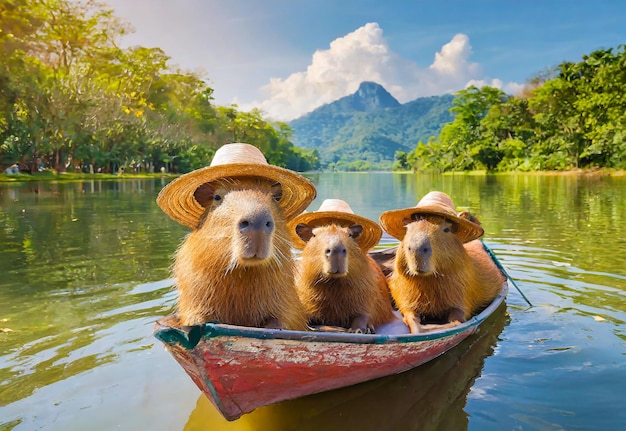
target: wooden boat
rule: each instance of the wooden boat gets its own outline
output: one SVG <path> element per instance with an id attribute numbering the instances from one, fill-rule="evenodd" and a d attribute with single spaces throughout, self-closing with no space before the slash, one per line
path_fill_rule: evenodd
<path id="1" fill-rule="evenodd" d="M 375 328 L 376 334 L 360 334 L 336 332 L 296 331 L 246 327 L 216 323 L 181 328 L 168 325 L 168 317 L 157 321 L 154 335 L 160 340 L 202 391 L 227 420 L 234 420 L 258 407 L 359 383 L 409 370 L 427 362 L 444 353 L 478 330 L 481 324 L 503 303 L 508 292 L 508 284 L 505 280 L 499 294 L 489 306 L 469 320 L 455 327 L 412 335 L 401 321 Z M 394 252 L 382 251 L 379 256 L 389 256 Z"/>

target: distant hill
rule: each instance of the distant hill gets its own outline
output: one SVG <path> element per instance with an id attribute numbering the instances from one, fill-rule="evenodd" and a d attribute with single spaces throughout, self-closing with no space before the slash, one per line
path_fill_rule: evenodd
<path id="1" fill-rule="evenodd" d="M 396 151 L 412 151 L 419 141 L 427 142 L 430 136 L 437 135 L 444 124 L 454 119 L 449 109 L 452 105 L 453 95 L 448 95 L 420 98 L 402 105 L 379 84 L 371 82 L 363 82 L 355 93 L 320 107 L 309 113 L 289 123 L 295 132 L 292 140 L 296 147 L 313 148 L 318 150 L 323 167 L 333 166 L 342 169 L 382 169 L 391 167 Z"/>

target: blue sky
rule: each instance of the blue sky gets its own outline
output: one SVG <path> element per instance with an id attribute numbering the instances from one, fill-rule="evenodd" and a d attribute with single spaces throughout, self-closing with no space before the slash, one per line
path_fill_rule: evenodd
<path id="1" fill-rule="evenodd" d="M 626 43 L 626 0 L 497 1 L 301 0 L 106 0 L 111 8 L 134 27 L 135 32 L 122 40 L 124 46 L 137 45 L 162 48 L 172 59 L 171 63 L 185 70 L 203 73 L 214 90 L 215 103 L 222 105 L 237 104 L 244 111 L 258 106 L 270 118 L 289 120 L 355 91 L 363 80 L 379 82 L 402 103 L 421 97 L 457 91 L 470 84 L 498 86 L 509 93 L 515 93 L 529 79 L 539 72 L 564 61 L 579 61 L 583 55 L 600 48 L 613 48 Z"/>

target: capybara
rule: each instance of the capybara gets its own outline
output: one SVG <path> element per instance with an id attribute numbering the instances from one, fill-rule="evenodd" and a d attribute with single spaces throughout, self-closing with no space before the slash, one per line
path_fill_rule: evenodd
<path id="1" fill-rule="evenodd" d="M 194 325 L 212 321 L 237 325 L 302 330 L 307 329 L 307 319 L 294 287 L 294 264 L 291 252 L 291 242 L 283 215 L 276 201 L 280 199 L 281 185 L 262 178 L 224 179 L 201 185 L 194 193 L 194 198 L 206 209 L 196 229 L 189 233 L 177 251 L 173 268 L 179 294 L 177 311 L 182 325 Z"/>
<path id="2" fill-rule="evenodd" d="M 389 288 L 404 321 L 413 333 L 421 332 L 426 327 L 421 325 L 425 321 L 443 321 L 445 326 L 453 326 L 465 321 L 493 300 L 501 290 L 505 278 L 484 249 L 480 240 L 473 240 L 463 244 L 455 232 L 459 225 L 447 217 L 430 214 L 419 214 L 406 225 L 406 233 L 397 250 L 394 270 L 389 280 Z"/>
<path id="3" fill-rule="evenodd" d="M 296 278 L 296 286 L 311 325 L 326 325 L 347 328 L 350 332 L 365 333 L 373 333 L 376 326 L 394 319 L 390 295 L 385 276 L 375 262 L 359 246 L 355 240 L 361 234 L 363 227 L 357 224 L 346 227 L 336 224 L 315 227 L 305 224 L 297 224 L 296 234 L 306 243 L 299 262 Z"/>

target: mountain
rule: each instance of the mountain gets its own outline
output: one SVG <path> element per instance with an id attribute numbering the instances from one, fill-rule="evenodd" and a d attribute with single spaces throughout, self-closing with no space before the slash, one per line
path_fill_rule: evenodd
<path id="1" fill-rule="evenodd" d="M 364 82 L 360 84 L 358 91 L 353 94 L 342 98 L 330 104 L 324 105 L 329 112 L 333 110 L 343 112 L 365 112 L 374 111 L 378 109 L 391 108 L 395 108 L 402 105 L 383 87 L 375 82 Z M 317 109 L 324 110 L 324 106 Z"/>
<path id="2" fill-rule="evenodd" d="M 294 132 L 292 142 L 298 147 L 318 149 L 322 166 L 352 170 L 387 169 L 391 167 L 396 151 L 412 151 L 419 141 L 427 142 L 429 137 L 438 135 L 443 125 L 454 119 L 449 109 L 452 105 L 453 95 L 448 95 L 420 98 L 404 104 L 399 103 L 382 85 L 371 82 L 363 82 L 355 93 L 320 107 L 309 113 L 290 122 Z"/>

